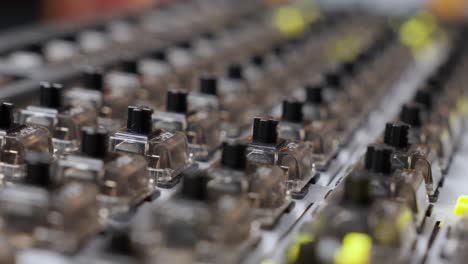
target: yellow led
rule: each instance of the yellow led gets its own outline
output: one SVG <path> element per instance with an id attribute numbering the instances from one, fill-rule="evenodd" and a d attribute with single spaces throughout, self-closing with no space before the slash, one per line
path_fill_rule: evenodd
<path id="1" fill-rule="evenodd" d="M 287 262 L 290 263 L 294 263 L 297 259 L 299 255 L 300 251 L 300 246 L 305 243 L 311 242 L 313 241 L 313 237 L 309 234 L 305 233 L 300 233 L 294 240 L 287 248 L 286 250 L 286 254 Z"/>
<path id="2" fill-rule="evenodd" d="M 464 203 L 468 204 L 468 195 L 462 195 L 458 197 L 457 202 L 458 203 Z"/>
<path id="3" fill-rule="evenodd" d="M 279 31 L 285 35 L 296 35 L 300 34 L 304 31 L 306 26 L 306 22 L 304 18 L 300 8 L 293 6 L 285 6 L 277 9 L 274 15 L 274 25 Z"/>
<path id="4" fill-rule="evenodd" d="M 411 20 L 405 23 L 404 23 L 401 29 L 400 34 L 401 41 L 405 44 L 411 47 L 419 48 L 425 45 L 428 41 L 430 33 L 429 31 L 421 21 L 417 20 Z"/>
<path id="5" fill-rule="evenodd" d="M 468 195 L 461 195 L 457 200 L 454 210 L 454 215 L 459 216 L 461 216 L 468 212 Z"/>
<path id="6" fill-rule="evenodd" d="M 468 210 L 468 204 L 457 204 L 454 209 L 454 214 L 457 216 L 461 216 L 465 214 Z"/>
<path id="7" fill-rule="evenodd" d="M 262 264 L 278 264 L 276 262 L 270 259 L 266 259 L 261 262 L 259 263 Z"/>
<path id="8" fill-rule="evenodd" d="M 411 18 L 405 22 L 401 25 L 399 34 L 401 42 L 406 45 L 410 47 L 416 53 L 421 50 L 431 42 L 436 32 L 440 31 L 436 20 L 433 15 L 427 12 L 422 12 L 417 15 Z"/>
<path id="9" fill-rule="evenodd" d="M 370 236 L 366 234 L 362 233 L 349 233 L 344 236 L 341 248 L 336 252 L 334 259 L 334 264 L 365 264 L 370 263 L 371 250 L 372 246 L 372 240 Z"/>

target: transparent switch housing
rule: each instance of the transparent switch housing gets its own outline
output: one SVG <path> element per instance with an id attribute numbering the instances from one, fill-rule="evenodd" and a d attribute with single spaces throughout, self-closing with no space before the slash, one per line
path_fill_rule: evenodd
<path id="1" fill-rule="evenodd" d="M 334 119 L 330 119 L 326 120 L 320 119 L 310 121 L 304 120 L 304 107 L 303 102 L 293 99 L 283 101 L 283 109 L 282 120 L 278 127 L 279 137 L 288 140 L 297 141 L 301 141 L 311 146 L 313 153 L 313 167 L 319 170 L 324 170 L 332 159 L 335 156 L 339 146 L 339 142 L 336 123 Z"/>
<path id="2" fill-rule="evenodd" d="M 155 190 L 151 184 L 147 169 L 147 164 L 146 159 L 142 156 L 117 153 L 107 153 L 107 131 L 100 129 L 95 129 L 87 128 L 83 130 L 81 151 L 80 154 L 69 155 L 58 161 L 58 166 L 57 170 L 58 178 L 63 182 L 83 182 L 96 185 L 98 190 L 97 199 L 102 207 L 102 212 L 106 217 L 110 217 L 119 213 L 124 213 L 135 207 L 151 196 Z"/>
<path id="3" fill-rule="evenodd" d="M 102 109 L 100 112 L 103 117 L 111 118 L 117 120 L 122 120 L 125 115 L 127 107 L 130 105 L 136 104 L 139 100 L 143 100 L 146 94 L 142 88 L 142 81 L 140 77 L 139 67 L 140 59 L 132 56 L 124 56 L 118 61 L 117 65 L 107 71 L 96 69 L 91 67 L 85 70 L 82 79 L 81 88 L 100 91 L 102 95 L 102 106 L 106 109 Z"/>
<path id="4" fill-rule="evenodd" d="M 355 174 L 346 178 L 344 185 L 340 191 L 340 197 L 336 200 L 324 207 L 317 216 L 315 220 L 306 226 L 306 232 L 310 232 L 314 236 L 316 243 L 316 250 L 320 260 L 326 263 L 333 260 L 333 255 L 337 253 L 341 246 L 341 242 L 348 234 L 361 234 L 369 237 L 372 241 L 372 245 L 371 252 L 369 257 L 371 262 L 377 261 L 384 261 L 384 263 L 392 263 L 396 261 L 407 261 L 412 251 L 412 245 L 416 238 L 416 228 L 412 220 L 411 210 L 403 203 L 386 199 L 376 199 L 369 193 L 371 182 L 371 176 L 362 174 Z M 391 262 L 385 262 L 384 259 L 391 259 Z"/>
<path id="5" fill-rule="evenodd" d="M 400 120 L 405 123 L 411 125 L 411 128 L 408 133 L 408 140 L 412 147 L 408 150 L 411 154 L 411 168 L 417 166 L 422 172 L 427 179 L 428 191 L 433 195 L 434 195 L 443 177 L 442 172 L 445 170 L 453 150 L 449 133 L 444 127 L 431 122 L 427 123 L 420 116 L 422 108 L 416 104 L 405 104 L 400 115 Z"/>
<path id="6" fill-rule="evenodd" d="M 99 221 L 99 207 L 96 199 L 97 191 L 93 184 L 68 183 L 61 185 L 57 185 L 50 171 L 50 156 L 40 153 L 32 152 L 26 157 L 27 163 L 27 172 L 24 183 L 14 185 L 0 190 L 0 213 L 7 226 L 6 233 L 12 244 L 17 248 L 38 247 L 52 249 L 64 253 L 72 253 L 77 251 L 83 243 L 95 235 L 101 227 Z"/>
<path id="7" fill-rule="evenodd" d="M 435 144 L 439 144 L 439 148 L 440 152 L 439 157 L 442 169 L 445 171 L 447 170 L 451 160 L 452 156 L 456 149 L 458 141 L 460 137 L 461 133 L 461 128 L 463 127 L 455 113 L 449 110 L 450 108 L 446 107 L 443 111 L 439 111 L 435 110 L 430 116 L 430 120 L 422 132 L 426 132 L 420 136 L 428 135 L 427 143 Z"/>
<path id="8" fill-rule="evenodd" d="M 257 165 L 250 165 L 247 170 L 249 181 L 247 194 L 254 212 L 255 219 L 260 222 L 261 226 L 265 228 L 271 228 L 279 218 L 289 207 L 291 203 L 291 197 L 288 191 L 284 172 L 279 168 L 275 166 Z"/>
<path id="9" fill-rule="evenodd" d="M 331 246 L 328 250 L 336 253 L 339 249 L 341 245 L 341 241 L 350 233 L 358 233 L 365 234 L 372 239 L 373 243 L 370 255 L 371 262 L 378 261 L 385 263 L 403 262 L 408 261 L 412 250 L 411 247 L 416 235 L 415 228 L 411 221 L 411 214 L 408 209 L 401 204 L 392 201 L 382 200 L 377 202 L 369 208 L 367 207 L 361 208 L 353 206 L 333 205 L 328 206 L 317 216 L 313 233 L 318 241 L 317 245 L 318 254 L 324 256 L 330 256 L 324 252 L 326 245 Z M 324 263 L 331 260 L 323 259 Z M 389 262 L 384 261 L 388 258 Z"/>
<path id="10" fill-rule="evenodd" d="M 138 74 L 138 61 L 132 58 L 125 58 L 121 63 L 120 67 L 109 72 L 104 75 L 104 97 L 105 103 L 112 111 L 112 118 L 122 118 L 125 114 L 128 106 L 134 104 L 138 98 L 138 94 L 141 87 L 140 77 Z"/>
<path id="11" fill-rule="evenodd" d="M 98 220 L 98 204 L 96 201 L 96 191 L 92 185 L 88 186 L 76 184 L 69 184 L 56 191 L 50 193 L 46 190 L 34 187 L 17 185 L 11 188 L 6 188 L 0 192 L 0 211 L 8 226 L 8 235 L 15 246 L 21 248 L 34 246 L 50 248 L 62 252 L 74 252 L 88 239 L 97 233 L 100 227 Z"/>
<path id="12" fill-rule="evenodd" d="M 148 163 L 148 170 L 155 185 L 169 187 L 178 184 L 180 173 L 191 164 L 187 139 L 183 132 L 171 132 L 161 129 L 152 130 L 152 123 L 151 118 L 153 111 L 149 108 L 145 108 L 129 107 L 129 119 L 127 123 L 127 127 L 113 134 L 110 138 L 110 150 L 114 152 L 121 152 L 129 154 L 137 154 L 145 157 Z M 139 123 L 142 117 L 144 119 L 143 123 Z"/>
<path id="13" fill-rule="evenodd" d="M 286 87 L 290 84 L 286 81 L 290 79 L 286 76 L 288 76 L 287 65 L 282 59 L 280 54 L 277 54 L 277 52 L 281 52 L 279 46 L 273 48 L 273 52 L 269 53 L 265 56 L 266 70 L 267 78 L 270 79 L 274 89 L 284 95 L 285 91 L 281 91 L 281 87 Z"/>
<path id="14" fill-rule="evenodd" d="M 176 83 L 172 66 L 169 64 L 166 50 L 160 49 L 151 54 L 140 61 L 138 67 L 139 72 L 142 86 L 143 89 L 148 92 L 148 97 L 155 101 L 156 105 L 164 105 L 164 97 L 160 96 L 166 93 L 169 86 Z"/>
<path id="15" fill-rule="evenodd" d="M 166 94 L 168 95 L 166 107 L 166 111 L 157 112 L 152 116 L 153 123 L 153 127 L 157 129 L 164 129 L 168 131 L 177 131 L 185 133 L 188 140 L 191 157 L 195 160 L 200 161 L 206 161 L 210 160 L 218 149 L 221 143 L 221 134 L 219 113 L 211 111 L 190 112 L 188 109 L 188 94 L 184 91 L 171 90 Z"/>
<path id="16" fill-rule="evenodd" d="M 219 164 L 213 166 L 207 171 L 207 175 L 210 180 L 207 186 L 208 194 L 211 199 L 216 199 L 223 196 L 230 196 L 239 197 L 247 194 L 249 186 L 250 179 L 246 172 L 246 143 L 240 140 L 226 140 L 222 145 L 221 159 Z"/>
<path id="17" fill-rule="evenodd" d="M 440 94 L 440 83 L 433 81 L 427 84 L 424 88 L 418 90 L 415 95 L 412 102 L 405 104 L 400 114 L 400 120 L 407 123 L 412 126 L 410 136 L 410 140 L 415 144 L 423 144 L 428 145 L 435 154 L 438 163 L 444 172 L 448 169 L 449 164 L 456 147 L 457 142 L 460 137 L 460 132 L 462 127 L 456 105 L 456 101 L 447 98 L 456 95 L 456 89 L 449 89 L 453 94 Z"/>
<path id="18" fill-rule="evenodd" d="M 40 126 L 47 128 L 52 135 L 54 154 L 58 156 L 69 153 L 72 153 L 78 150 L 80 139 L 80 132 L 82 127 L 87 126 L 92 126 L 96 124 L 97 114 L 95 109 L 87 106 L 62 106 L 62 86 L 58 84 L 41 83 L 41 102 L 39 106 L 30 106 L 20 111 L 19 122 L 23 124 L 28 124 Z"/>
<path id="19" fill-rule="evenodd" d="M 249 88 L 255 100 L 258 104 L 262 106 L 262 110 L 269 111 L 279 100 L 279 94 L 271 92 L 271 87 L 275 85 L 268 77 L 267 72 L 267 68 L 264 56 L 256 54 L 252 57 L 249 64 L 246 65 L 245 70 L 245 78 L 247 82 Z"/>
<path id="20" fill-rule="evenodd" d="M 285 182 L 286 178 L 284 172 L 276 166 L 260 165 L 251 165 L 247 167 L 246 160 L 246 149 L 247 145 L 243 142 L 239 142 L 235 140 L 231 140 L 224 143 L 222 149 L 221 164 L 208 170 L 208 176 L 210 180 L 208 184 L 208 194 L 211 199 L 216 199 L 223 196 L 242 197 L 247 197 L 255 219 L 260 223 L 262 227 L 271 227 L 290 205 L 291 201 Z"/>
<path id="21" fill-rule="evenodd" d="M 146 217 L 141 217 L 135 221 L 133 237 L 138 238 L 136 242 L 152 256 L 155 263 L 169 259 L 176 262 L 187 263 L 202 261 L 209 263 L 237 263 L 242 257 L 254 244 L 257 240 L 253 236 L 251 224 L 251 217 L 247 200 L 230 196 L 220 197 L 216 200 L 207 200 L 206 190 L 200 190 L 206 183 L 204 179 L 196 179 L 202 176 L 186 176 L 180 194 L 173 199 L 156 205 L 148 211 Z M 235 230 L 228 228 L 233 225 L 237 226 Z"/>
<path id="22" fill-rule="evenodd" d="M 220 113 L 221 109 L 221 104 L 218 92 L 219 80 L 214 74 L 204 73 L 199 76 L 198 92 L 191 92 L 188 96 L 188 100 L 187 98 L 189 109 L 190 111 L 201 112 L 205 112 L 212 113 L 210 112 Z"/>
<path id="23" fill-rule="evenodd" d="M 427 190 L 429 196 L 435 196 L 439 184 L 442 179 L 442 172 L 438 161 L 436 152 L 432 149 L 430 145 L 424 144 L 419 144 L 415 143 L 411 144 L 409 140 L 410 132 L 413 128 L 406 124 L 398 122 L 394 123 L 387 123 L 384 138 L 384 142 L 389 145 L 395 148 L 394 161 L 395 166 L 416 170 L 423 175 Z"/>
<path id="24" fill-rule="evenodd" d="M 72 105 L 87 105 L 99 109 L 104 105 L 104 90 L 103 73 L 101 70 L 90 67 L 83 70 L 79 83 L 74 85 L 64 93 L 64 98 L 65 104 Z"/>
<path id="25" fill-rule="evenodd" d="M 248 106 L 252 100 L 246 80 L 244 78 L 243 69 L 241 65 L 237 64 L 229 65 L 227 71 L 227 76 L 219 80 L 218 91 L 218 96 L 220 103 L 223 133 L 228 137 L 237 137 L 243 134 L 250 125 L 251 117 L 255 115 L 256 112 L 252 112 L 252 108 Z"/>
<path id="26" fill-rule="evenodd" d="M 177 81 L 179 86 L 189 90 L 191 89 L 191 86 L 195 77 L 196 71 L 198 68 L 198 62 L 194 53 L 192 43 L 188 41 L 181 41 L 175 47 L 168 50 L 168 60 L 172 66 L 175 73 L 177 77 Z"/>
<path id="27" fill-rule="evenodd" d="M 411 210 L 415 225 L 419 228 L 423 225 L 428 211 L 430 208 L 430 202 L 431 193 L 427 190 L 428 182 L 422 171 L 417 168 L 409 167 L 400 162 L 405 160 L 399 158 L 403 157 L 402 153 L 387 145 L 378 144 L 368 146 L 363 163 L 364 167 L 357 166 L 351 174 L 357 174 L 361 173 L 371 175 L 372 179 L 372 193 L 375 197 L 397 201 L 404 204 Z"/>
<path id="28" fill-rule="evenodd" d="M 133 104 L 137 101 L 138 91 L 140 86 L 138 77 L 134 74 L 115 70 L 107 74 L 99 69 L 90 67 L 83 70 L 81 81 L 73 87 L 65 92 L 64 98 L 66 104 L 81 106 L 84 105 L 89 107 L 95 108 L 98 113 L 97 121 L 99 126 L 103 127 L 110 131 L 114 132 L 121 128 L 125 121 L 126 111 L 128 106 Z M 132 64 L 132 61 L 124 61 L 123 65 Z"/>
<path id="29" fill-rule="evenodd" d="M 209 112 L 220 112 L 220 102 L 218 96 L 212 94 L 200 93 L 190 93 L 188 98 L 189 104 L 191 109 L 198 112 L 200 111 Z"/>
<path id="30" fill-rule="evenodd" d="M 53 152 L 51 135 L 47 129 L 40 127 L 19 125 L 19 126 L 9 131 L 1 131 L 6 133 L 2 139 L 4 143 L 1 149 L 1 158 L 0 169 L 5 181 L 11 181 L 13 182 L 20 181 L 24 174 L 24 155 L 29 151 L 34 151 L 46 153 L 52 156 Z"/>
<path id="31" fill-rule="evenodd" d="M 30 151 L 39 152 L 50 155 L 53 155 L 52 138 L 49 132 L 46 128 L 35 126 L 21 125 L 14 122 L 13 115 L 13 104 L 9 103 L 2 103 L 0 106 L 0 114 L 1 118 L 0 127 L 0 175 L 2 175 L 2 180 L 3 184 L 10 182 L 17 182 L 22 180 L 25 175 L 25 154 Z"/>
<path id="32" fill-rule="evenodd" d="M 313 180 L 316 175 L 316 171 L 313 165 L 312 154 L 313 156 L 312 148 L 307 144 L 301 142 L 278 139 L 278 134 L 277 130 L 278 120 L 255 118 L 252 143 L 248 144 L 247 155 L 248 162 L 255 164 L 270 165 L 274 165 L 283 169 L 286 175 L 286 183 L 289 190 L 295 193 L 301 193 L 306 186 Z"/>
<path id="33" fill-rule="evenodd" d="M 308 142 L 312 146 L 313 152 L 313 161 L 315 166 L 318 170 L 322 170 L 326 168 L 330 162 L 336 155 L 341 144 L 340 135 L 337 131 L 338 124 L 337 124 L 336 120 L 328 120 L 326 121 L 313 121 L 307 125 L 304 129 L 305 133 L 305 137 L 304 141 Z"/>

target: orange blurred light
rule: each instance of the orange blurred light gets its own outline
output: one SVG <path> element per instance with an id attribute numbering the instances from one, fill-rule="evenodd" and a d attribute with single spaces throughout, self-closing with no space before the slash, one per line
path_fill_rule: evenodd
<path id="1" fill-rule="evenodd" d="M 431 1 L 430 6 L 431 10 L 438 16 L 448 19 L 456 19 L 465 17 L 468 13 L 468 2 L 465 0 L 435 0 Z"/>

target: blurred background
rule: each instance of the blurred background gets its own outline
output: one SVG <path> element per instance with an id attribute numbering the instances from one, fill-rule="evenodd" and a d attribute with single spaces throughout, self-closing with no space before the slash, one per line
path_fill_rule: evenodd
<path id="1" fill-rule="evenodd" d="M 10 29 L 14 27 L 42 22 L 59 21 L 67 20 L 68 21 L 90 19 L 105 14 L 116 14 L 120 12 L 131 10 L 137 10 L 158 5 L 162 5 L 172 0 L 17 0 L 13 1 L 7 0 L 5 1 L 0 1 L 0 30 Z"/>
<path id="2" fill-rule="evenodd" d="M 25 0 L 5 1 L 0 1 L 0 30 L 10 29 L 12 27 L 36 23 L 38 22 L 63 20 L 70 21 L 88 19 L 98 16 L 113 14 L 130 10 L 141 10 L 150 7 L 167 4 L 176 0 Z M 331 10 L 342 9 L 349 10 L 353 9 L 373 12 L 386 15 L 396 15 L 400 14 L 405 15 L 415 13 L 421 10 L 427 10 L 439 17 L 446 20 L 455 20 L 459 21 L 464 19 L 468 13 L 468 0 L 302 0 L 298 1 L 286 0 L 264 0 L 270 4 L 281 4 L 295 2 L 313 2 L 322 9 Z"/>

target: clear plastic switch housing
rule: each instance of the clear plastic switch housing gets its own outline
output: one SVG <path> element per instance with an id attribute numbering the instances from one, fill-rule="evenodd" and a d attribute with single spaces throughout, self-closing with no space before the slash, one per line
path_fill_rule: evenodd
<path id="1" fill-rule="evenodd" d="M 20 111 L 19 120 L 21 124 L 36 125 L 47 128 L 52 135 L 52 139 L 54 148 L 54 154 L 59 156 L 77 151 L 79 146 L 81 132 L 81 128 L 85 126 L 91 126 L 96 125 L 97 115 L 96 109 L 91 107 L 82 105 L 78 106 L 64 105 L 62 95 L 63 86 L 59 84 L 41 83 L 40 90 L 40 102 L 39 106 L 30 106 Z"/>
<path id="2" fill-rule="evenodd" d="M 96 185 L 98 190 L 97 198 L 101 206 L 102 216 L 109 217 L 121 213 L 125 213 L 134 208 L 152 195 L 155 191 L 151 183 L 146 160 L 143 156 L 118 153 L 108 153 L 108 134 L 104 129 L 84 128 L 82 134 L 81 152 L 73 155 L 69 155 L 58 161 L 58 167 L 57 171 L 58 177 L 61 182 L 82 182 Z"/>
<path id="3" fill-rule="evenodd" d="M 161 129 L 153 129 L 151 119 L 153 112 L 152 108 L 130 106 L 128 109 L 128 118 L 126 127 L 113 134 L 110 138 L 110 150 L 114 152 L 119 152 L 144 156 L 148 163 L 148 170 L 154 184 L 163 187 L 171 187 L 179 182 L 180 173 L 191 164 L 187 139 L 184 133 L 180 132 L 171 132 Z"/>
<path id="4" fill-rule="evenodd" d="M 286 175 L 286 181 L 288 190 L 294 193 L 299 194 L 307 191 L 305 188 L 317 175 L 315 168 L 313 167 L 312 148 L 308 144 L 297 141 L 285 140 L 278 137 L 278 121 L 271 119 L 254 118 L 254 120 L 252 140 L 247 149 L 247 158 L 248 162 L 254 165 L 272 165 L 280 167 Z"/>
<path id="5" fill-rule="evenodd" d="M 53 155 L 52 141 L 52 137 L 47 129 L 39 126 L 31 125 L 22 125 L 14 122 L 14 106 L 12 103 L 0 103 L 0 174 L 2 178 L 2 183 L 21 181 L 25 177 L 26 169 L 25 156 L 27 152 L 31 151 L 43 153 L 47 155 Z"/>
<path id="6" fill-rule="evenodd" d="M 152 116 L 153 124 L 153 128 L 158 129 L 164 129 L 168 131 L 177 131 L 185 133 L 188 140 L 191 158 L 197 161 L 207 161 L 211 160 L 221 144 L 221 134 L 219 113 L 211 111 L 190 111 L 188 108 L 188 93 L 181 90 L 169 90 L 167 93 L 166 111 L 157 112 Z"/>
<path id="7" fill-rule="evenodd" d="M 50 171 L 50 156 L 42 153 L 29 152 L 27 158 L 27 172 L 24 182 L 1 190 L 0 195 L 0 214 L 7 225 L 6 234 L 13 245 L 18 248 L 37 247 L 51 249 L 65 253 L 76 252 L 85 241 L 95 235 L 100 230 L 99 213 L 99 207 L 96 199 L 97 191 L 94 186 L 90 184 L 70 183 L 57 185 Z"/>

